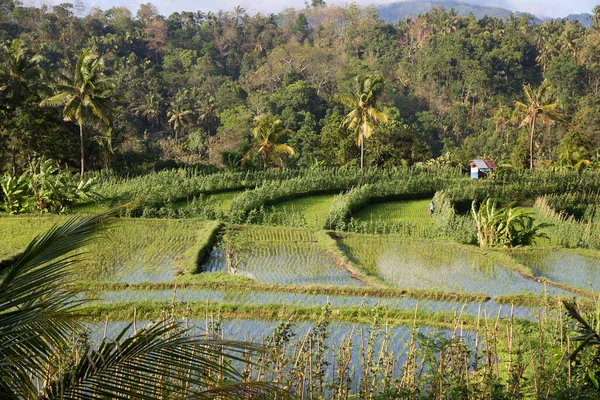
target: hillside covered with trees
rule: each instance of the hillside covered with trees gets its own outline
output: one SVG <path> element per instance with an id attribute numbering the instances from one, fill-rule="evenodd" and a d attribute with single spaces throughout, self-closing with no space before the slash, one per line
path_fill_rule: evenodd
<path id="1" fill-rule="evenodd" d="M 36 155 L 58 160 L 61 165 L 88 170 L 110 168 L 128 174 L 185 163 L 250 168 L 360 165 L 362 149 L 364 166 L 388 166 L 435 163 L 465 166 L 471 157 L 493 157 L 497 163 L 515 167 L 544 166 L 579 167 L 597 164 L 600 139 L 600 11 L 597 7 L 590 29 L 568 20 L 533 23 L 530 16 L 512 16 L 505 20 L 487 17 L 479 19 L 438 8 L 394 24 L 383 22 L 374 7 L 328 5 L 316 0 L 305 9 L 286 9 L 279 14 L 249 14 L 242 8 L 219 12 L 190 11 L 163 16 L 150 4 L 143 4 L 135 14 L 123 7 L 85 11 L 67 3 L 58 6 L 26 7 L 12 0 L 0 1 L 0 165 L 3 171 L 18 175 Z"/>

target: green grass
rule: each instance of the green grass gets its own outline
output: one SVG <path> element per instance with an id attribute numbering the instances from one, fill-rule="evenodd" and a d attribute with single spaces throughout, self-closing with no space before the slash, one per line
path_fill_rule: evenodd
<path id="1" fill-rule="evenodd" d="M 190 204 L 196 199 L 196 201 L 206 202 L 209 204 L 214 205 L 217 210 L 221 211 L 225 214 L 229 213 L 233 199 L 244 191 L 229 191 L 225 192 L 196 196 L 180 200 L 174 204 L 179 208 L 188 206 Z"/>
<path id="2" fill-rule="evenodd" d="M 0 237 L 2 237 L 2 244 L 0 247 L 0 261 L 9 258 L 23 251 L 31 241 L 38 235 L 45 232 L 57 223 L 64 221 L 69 217 L 52 215 L 28 215 L 26 216 L 4 216 L 0 218 Z"/>
<path id="3" fill-rule="evenodd" d="M 79 213 L 84 214 L 94 214 L 103 212 L 109 209 L 109 206 L 107 205 L 94 202 L 87 202 L 85 203 L 77 204 L 72 208 L 72 213 L 77 214 Z"/>
<path id="4" fill-rule="evenodd" d="M 431 224 L 432 220 L 428 214 L 428 205 L 432 199 L 423 199 L 425 200 L 399 201 L 382 203 L 370 205 L 356 213 L 353 218 L 363 221 L 376 220 L 380 220 L 388 222 L 410 222 L 427 224 Z"/>
<path id="5" fill-rule="evenodd" d="M 291 212 L 303 215 L 308 227 L 319 229 L 324 226 L 327 214 L 331 206 L 334 196 L 328 194 L 326 195 L 312 196 L 300 198 L 279 203 L 269 207 L 266 207 L 267 212 Z"/>

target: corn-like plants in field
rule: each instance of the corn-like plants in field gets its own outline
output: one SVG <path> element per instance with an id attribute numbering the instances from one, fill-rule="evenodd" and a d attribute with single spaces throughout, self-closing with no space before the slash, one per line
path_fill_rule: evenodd
<path id="1" fill-rule="evenodd" d="M 558 212 L 550 205 L 546 196 L 537 198 L 534 207 L 540 219 L 552 225 L 550 229 L 551 237 L 551 241 L 559 245 L 572 248 L 577 247 L 600 249 L 600 226 L 593 218 L 578 220 L 575 216 L 567 214 L 566 212 Z"/>

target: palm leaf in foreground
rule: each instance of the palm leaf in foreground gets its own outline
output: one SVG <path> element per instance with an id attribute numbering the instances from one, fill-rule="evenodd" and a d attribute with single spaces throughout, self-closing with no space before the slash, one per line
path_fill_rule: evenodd
<path id="1" fill-rule="evenodd" d="M 598 325 L 595 329 L 590 322 L 580 313 L 575 303 L 573 302 L 563 301 L 567 315 L 575 321 L 569 324 L 574 328 L 573 331 L 578 335 L 572 339 L 573 341 L 580 342 L 579 346 L 570 354 L 569 359 L 574 359 L 580 351 L 587 347 L 594 345 L 596 346 L 600 346 L 600 334 L 597 329 Z M 599 321 L 596 321 L 596 326 Z M 598 315 L 596 315 L 597 320 Z"/>
<path id="2" fill-rule="evenodd" d="M 242 380 L 242 376 L 234 367 L 232 362 L 242 362 L 247 353 L 263 351 L 260 347 L 244 343 L 192 338 L 177 324 L 159 322 L 138 332 L 132 336 L 123 339 L 130 327 L 125 328 L 115 341 L 104 341 L 94 350 L 88 349 L 86 356 L 81 358 L 75 368 L 47 386 L 42 398 L 49 399 L 96 399 L 108 397 L 112 399 L 140 399 L 153 400 L 159 398 L 212 398 L 224 396 L 228 398 L 251 398 L 276 389 L 275 385 L 254 383 L 236 383 Z M 223 356 L 228 362 L 220 361 Z"/>
<path id="3" fill-rule="evenodd" d="M 36 391 L 34 381 L 39 378 L 54 350 L 64 343 L 68 343 L 71 331 L 79 326 L 72 316 L 73 308 L 79 303 L 65 283 L 70 273 L 70 268 L 78 258 L 68 254 L 88 243 L 107 219 L 114 212 L 109 212 L 90 217 L 70 219 L 62 225 L 53 227 L 45 234 L 35 238 L 7 272 L 0 285 L 0 386 L 5 393 L 10 393 L 16 397 L 35 397 Z"/>
<path id="4" fill-rule="evenodd" d="M 60 348 L 70 348 L 73 332 L 82 328 L 74 313 L 81 302 L 70 289 L 71 269 L 79 258 L 77 250 L 89 242 L 115 212 L 111 211 L 96 216 L 71 219 L 33 240 L 0 282 L 0 398 L 45 399 L 110 399 L 205 398 L 224 397 L 249 398 L 277 389 L 275 385 L 256 383 L 241 383 L 242 377 L 235 367 L 249 359 L 252 353 L 261 352 L 262 348 L 252 344 L 191 338 L 186 330 L 173 322 L 161 321 L 128 337 L 126 328 L 114 341 L 104 341 L 95 349 L 88 347 L 75 358 L 73 366 L 66 371 L 53 370 L 52 358 Z"/>

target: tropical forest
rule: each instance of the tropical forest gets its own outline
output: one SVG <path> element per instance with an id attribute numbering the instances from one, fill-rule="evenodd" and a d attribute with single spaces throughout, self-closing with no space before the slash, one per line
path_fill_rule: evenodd
<path id="1" fill-rule="evenodd" d="M 400 16 L 392 5 L 336 4 L 315 0 L 298 8 L 282 6 L 277 12 L 250 11 L 241 6 L 219 11 L 191 10 L 161 15 L 156 5 L 89 7 L 80 1 L 55 5 L 0 1 L 0 399 L 287 399 L 383 400 L 400 399 L 600 399 L 600 4 L 585 18 L 539 18 L 523 12 L 481 14 L 436 4 L 413 15 Z M 404 2 L 403 9 L 424 7 Z"/>

